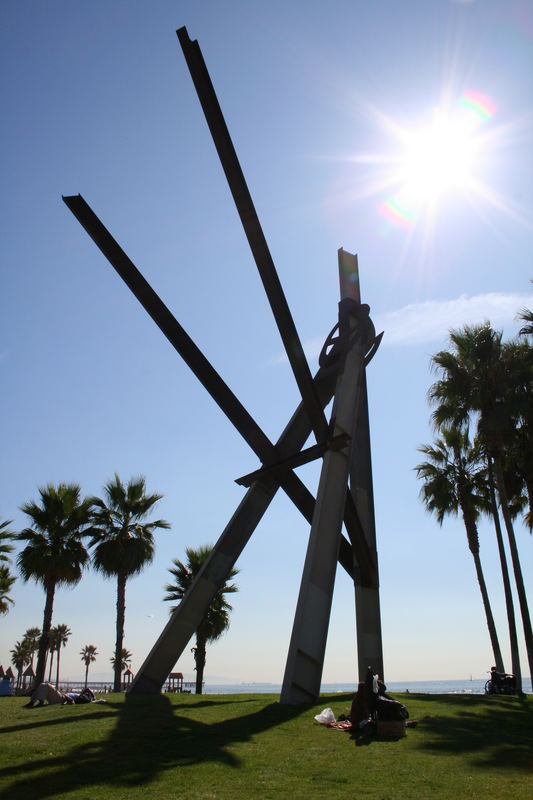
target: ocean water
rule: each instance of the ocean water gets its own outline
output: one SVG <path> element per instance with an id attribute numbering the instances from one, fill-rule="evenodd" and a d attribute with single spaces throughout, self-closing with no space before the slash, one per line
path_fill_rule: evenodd
<path id="1" fill-rule="evenodd" d="M 425 681 L 387 682 L 387 691 L 392 692 L 402 692 L 432 694 L 483 694 L 488 674 L 486 678 L 478 679 Z M 281 684 L 267 683 L 211 684 L 206 683 L 204 687 L 204 694 L 279 694 L 281 690 Z M 321 686 L 321 695 L 331 695 L 339 693 L 355 693 L 357 685 L 353 683 L 326 683 Z M 531 679 L 523 678 L 523 690 L 527 693 L 532 693 Z"/>

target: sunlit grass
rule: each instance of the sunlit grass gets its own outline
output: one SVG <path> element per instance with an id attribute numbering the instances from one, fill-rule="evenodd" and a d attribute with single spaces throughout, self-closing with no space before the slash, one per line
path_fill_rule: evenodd
<path id="1" fill-rule="evenodd" d="M 420 724 L 397 742 L 357 738 L 315 724 L 313 715 L 329 705 L 337 715 L 350 712 L 350 695 L 323 696 L 314 707 L 280 707 L 276 696 L 262 695 L 205 696 L 183 695 L 130 698 L 109 694 L 107 704 L 80 706 L 49 706 L 27 710 L 23 698 L 0 698 L 0 796 L 5 800 L 44 798 L 168 798 L 278 798 L 289 797 L 440 798 L 459 797 L 530 798 L 533 761 L 533 699 L 456 696 L 405 695 L 400 697 Z"/>

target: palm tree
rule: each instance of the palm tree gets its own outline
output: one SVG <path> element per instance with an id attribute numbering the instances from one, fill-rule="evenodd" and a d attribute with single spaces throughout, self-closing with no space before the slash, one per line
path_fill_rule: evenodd
<path id="1" fill-rule="evenodd" d="M 16 579 L 16 577 L 11 575 L 9 568 L 5 565 L 0 565 L 0 614 L 3 615 L 8 613 L 9 609 L 9 604 L 15 604 L 9 593 Z"/>
<path id="2" fill-rule="evenodd" d="M 121 648 L 120 656 L 117 661 L 116 653 L 110 660 L 113 668 L 114 674 L 116 676 L 118 670 L 120 676 L 124 671 L 131 667 L 132 655 L 130 651 L 123 647 Z M 117 690 L 115 684 L 114 691 L 121 691 L 122 687 L 121 684 Z"/>
<path id="3" fill-rule="evenodd" d="M 508 537 L 522 618 L 530 672 L 533 676 L 533 633 L 504 476 L 503 458 L 506 442 L 509 438 L 510 424 L 518 418 L 528 400 L 523 396 L 524 376 L 522 359 L 517 358 L 516 349 L 513 343 L 502 344 L 502 333 L 493 330 L 489 323 L 476 326 L 465 326 L 461 330 L 449 332 L 453 351 L 440 351 L 432 359 L 434 369 L 441 374 L 441 378 L 430 388 L 429 397 L 435 408 L 433 419 L 437 428 L 444 424 L 466 425 L 471 415 L 477 415 L 478 435 L 492 461 L 495 483 Z"/>
<path id="4" fill-rule="evenodd" d="M 533 336 L 533 311 L 524 307 L 520 312 L 518 316 L 519 319 L 526 323 L 519 331 L 519 336 Z"/>
<path id="5" fill-rule="evenodd" d="M 486 507 L 483 495 L 484 483 L 479 451 L 472 447 L 467 433 L 455 428 L 446 428 L 441 429 L 442 438 L 437 438 L 434 446 L 426 445 L 419 447 L 419 451 L 427 457 L 427 461 L 416 465 L 417 477 L 424 482 L 420 494 L 428 511 L 435 513 L 440 526 L 447 514 L 457 515 L 461 511 L 467 535 L 468 545 L 474 560 L 477 578 L 480 589 L 496 667 L 499 673 L 505 671 L 496 629 L 480 559 L 477 523 L 480 513 Z"/>
<path id="6" fill-rule="evenodd" d="M 89 644 L 84 646 L 80 652 L 81 659 L 85 664 L 86 668 L 85 673 L 85 688 L 87 688 L 88 678 L 88 673 L 90 664 L 96 660 L 97 652 L 97 647 L 91 644 Z"/>
<path id="7" fill-rule="evenodd" d="M 236 576 L 240 570 L 236 568 L 232 568 L 225 583 L 214 597 L 205 615 L 196 632 L 196 647 L 192 648 L 195 660 L 196 680 L 196 694 L 202 694 L 203 678 L 206 661 L 206 644 L 217 640 L 229 627 L 230 622 L 229 617 L 232 607 L 226 600 L 225 595 L 239 591 L 237 586 L 227 582 Z M 173 559 L 174 566 L 168 569 L 176 582 L 168 584 L 164 587 L 167 594 L 164 598 L 165 601 L 181 601 L 188 590 L 203 564 L 212 551 L 212 546 L 208 545 L 197 548 L 186 548 L 187 563 L 185 564 L 177 559 Z M 177 605 L 170 608 L 171 613 L 176 609 Z"/>
<path id="8" fill-rule="evenodd" d="M 17 671 L 17 680 L 16 687 L 19 688 L 22 686 L 22 674 L 25 666 L 26 666 L 30 663 L 31 657 L 30 649 L 28 643 L 24 640 L 16 642 L 15 646 L 11 651 L 12 663 L 15 667 Z"/>
<path id="9" fill-rule="evenodd" d="M 51 680 L 52 670 L 54 658 L 54 653 L 58 650 L 57 636 L 57 632 L 56 627 L 51 627 L 49 632 L 48 639 L 48 651 L 50 655 L 48 681 L 50 684 Z"/>
<path id="10" fill-rule="evenodd" d="M 10 562 L 9 555 L 14 549 L 13 545 L 8 543 L 15 538 L 15 534 L 7 528 L 12 522 L 12 520 L 6 520 L 0 524 L 0 562 Z"/>
<path id="11" fill-rule="evenodd" d="M 143 476 L 132 478 L 126 487 L 121 481 L 117 473 L 104 487 L 105 501 L 99 498 L 92 498 L 95 510 L 93 516 L 94 529 L 90 545 L 94 546 L 93 561 L 95 568 L 106 576 L 117 578 L 117 602 L 114 686 L 114 691 L 120 691 L 121 681 L 120 656 L 123 647 L 125 614 L 125 594 L 127 578 L 141 572 L 145 566 L 153 560 L 155 547 L 153 533 L 156 528 L 170 528 L 169 523 L 161 519 L 147 522 L 143 522 L 152 508 L 162 498 L 160 494 L 146 494 L 146 482 Z"/>
<path id="12" fill-rule="evenodd" d="M 36 670 L 35 685 L 39 685 L 44 679 L 48 646 L 48 639 L 52 621 L 54 599 L 56 587 L 64 585 L 76 585 L 81 578 L 83 569 L 90 557 L 81 539 L 90 534 L 91 502 L 88 498 L 82 499 L 80 486 L 76 484 L 49 485 L 39 488 L 40 504 L 32 501 L 23 505 L 21 509 L 31 520 L 32 526 L 19 533 L 16 538 L 27 543 L 26 547 L 18 554 L 17 563 L 24 581 L 31 579 L 42 584 L 46 596 Z"/>
<path id="13" fill-rule="evenodd" d="M 65 646 L 72 632 L 66 624 L 59 624 L 55 626 L 56 638 L 55 648 L 57 653 L 56 668 L 56 688 L 58 688 L 59 684 L 60 656 L 61 648 Z"/>
<path id="14" fill-rule="evenodd" d="M 38 648 L 38 644 L 41 636 L 41 631 L 39 627 L 32 627 L 27 629 L 24 635 L 24 639 L 28 644 L 30 649 L 31 655 L 31 660 L 30 665 L 33 669 L 33 664 L 34 654 Z"/>

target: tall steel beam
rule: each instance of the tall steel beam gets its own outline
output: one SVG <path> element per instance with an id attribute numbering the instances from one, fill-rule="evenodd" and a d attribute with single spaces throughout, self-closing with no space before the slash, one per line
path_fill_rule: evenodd
<path id="1" fill-rule="evenodd" d="M 363 537 L 371 553 L 371 562 L 376 568 L 370 572 L 359 564 L 355 553 L 355 578 L 354 582 L 359 682 L 364 682 L 369 665 L 384 681 L 378 562 L 374 506 L 368 401 L 365 364 L 362 373 L 358 416 L 349 467 L 350 483 L 350 493 L 357 511 L 357 517 L 361 525 Z M 339 275 L 341 300 L 347 297 L 360 304 L 361 298 L 357 256 L 349 253 L 340 248 L 338 252 Z"/>
<path id="2" fill-rule="evenodd" d="M 364 357 L 375 337 L 373 326 L 368 317 L 368 309 L 353 300 L 343 299 L 340 305 L 340 336 L 353 341 L 342 371 L 339 376 L 332 413 L 333 436 L 348 435 L 351 445 L 340 450 L 327 452 L 323 460 L 313 519 L 290 642 L 280 701 L 286 704 L 313 703 L 319 695 L 335 578 L 351 455 L 356 432 L 362 376 L 364 371 Z"/>
<path id="3" fill-rule="evenodd" d="M 213 86 L 197 40 L 191 40 L 184 26 L 176 32 L 210 131 L 265 290 L 293 372 L 318 443 L 324 441 L 327 435 L 327 422 L 315 391 L 309 366 L 260 223 Z"/>

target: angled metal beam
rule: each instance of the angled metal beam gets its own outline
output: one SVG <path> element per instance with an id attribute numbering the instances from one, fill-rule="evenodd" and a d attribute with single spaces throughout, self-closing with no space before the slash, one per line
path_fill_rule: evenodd
<path id="1" fill-rule="evenodd" d="M 345 433 L 344 434 L 334 437 L 323 443 L 314 445 L 274 464 L 262 468 L 239 478 L 235 479 L 236 484 L 248 487 L 257 479 L 264 476 L 278 473 L 280 469 L 293 469 L 296 467 L 304 465 L 322 456 L 326 450 L 335 450 L 344 448 L 348 444 L 349 438 Z"/>
<path id="2" fill-rule="evenodd" d="M 263 232 L 212 83 L 198 43 L 190 39 L 186 28 L 182 27 L 176 32 L 218 154 L 265 290 L 314 433 L 318 443 L 324 441 L 327 434 L 327 422 L 315 391 L 309 366 Z"/>
<path id="3" fill-rule="evenodd" d="M 213 367 L 89 206 L 81 195 L 63 197 L 64 202 L 163 333 L 263 463 L 279 460 L 280 454 Z M 283 489 L 308 521 L 313 519 L 314 497 L 294 473 L 287 471 L 280 478 Z M 289 424 L 300 431 L 293 452 L 304 444 L 310 433 L 310 428 L 306 411 L 301 403 Z M 334 378 L 322 381 L 317 374 L 317 391 L 324 405 L 328 403 L 334 391 Z M 340 555 L 341 564 L 353 579 L 353 559 L 350 543 L 343 539 Z M 356 528 L 357 522 L 347 520 L 347 529 L 351 532 Z M 365 551 L 360 553 L 360 560 L 365 563 Z M 364 539 L 360 535 L 355 537 L 364 546 Z"/>

